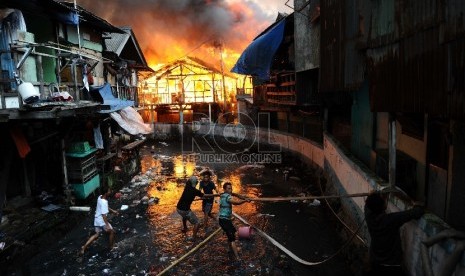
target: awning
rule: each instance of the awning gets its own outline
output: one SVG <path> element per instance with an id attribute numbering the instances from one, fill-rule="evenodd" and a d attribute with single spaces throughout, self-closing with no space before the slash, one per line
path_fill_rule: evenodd
<path id="1" fill-rule="evenodd" d="M 130 107 L 126 107 L 118 112 L 111 112 L 110 115 L 125 131 L 132 135 L 145 134 L 150 134 L 152 131 L 151 125 L 144 123 L 143 119 L 140 115 L 134 108 Z"/>
<path id="2" fill-rule="evenodd" d="M 272 64 L 273 58 L 283 39 L 285 20 L 283 19 L 272 28 L 254 40 L 244 51 L 231 71 L 239 74 L 255 76 L 262 80 L 269 80 L 270 68 Z"/>
<path id="3" fill-rule="evenodd" d="M 103 106 L 99 113 L 109 113 L 117 111 L 129 106 L 134 106 L 134 101 L 126 100 L 122 100 L 117 98 L 113 95 L 111 87 L 109 83 L 105 83 L 103 86 L 95 87 L 91 87 L 90 90 L 91 97 L 96 101 L 100 102 Z"/>

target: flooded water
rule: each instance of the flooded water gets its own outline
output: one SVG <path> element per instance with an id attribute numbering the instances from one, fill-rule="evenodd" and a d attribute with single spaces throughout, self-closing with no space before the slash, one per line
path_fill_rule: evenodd
<path id="1" fill-rule="evenodd" d="M 113 198 L 109 200 L 111 208 L 117 209 L 124 204 L 129 206 L 128 210 L 121 211 L 119 216 L 113 216 L 110 220 L 116 231 L 116 248 L 109 252 L 107 236 L 100 237 L 82 257 L 77 254 L 80 248 L 93 231 L 93 213 L 88 214 L 81 225 L 61 239 L 43 247 L 43 251 L 26 265 L 26 271 L 34 275 L 156 275 L 197 245 L 219 227 L 211 218 L 208 229 L 200 228 L 198 241 L 190 240 L 192 226 L 188 222 L 189 231 L 183 234 L 181 218 L 176 211 L 176 204 L 183 190 L 185 178 L 206 168 L 213 171 L 215 185 L 227 180 L 233 184 L 233 192 L 253 197 L 294 196 L 311 186 L 311 170 L 296 168 L 295 159 L 283 158 L 284 163 L 269 165 L 252 165 L 238 162 L 230 163 L 218 159 L 213 162 L 204 162 L 197 155 L 182 151 L 178 143 L 148 142 L 141 152 L 141 174 L 133 179 L 122 192 L 123 196 L 119 199 Z M 165 275 L 352 275 L 342 255 L 337 256 L 328 262 L 317 266 L 305 266 L 293 260 L 260 235 L 254 233 L 251 238 L 237 241 L 242 262 L 234 262 L 234 257 L 228 248 L 226 236 L 221 231 L 198 250 L 168 271 Z M 313 262 L 321 261 L 335 252 L 342 246 L 328 217 L 329 213 L 324 205 L 312 206 L 308 203 L 281 202 L 277 203 L 255 201 L 232 207 L 233 211 L 272 237 L 302 259 Z M 194 201 L 192 208 L 199 219 L 203 219 L 200 201 Z M 235 218 L 234 223 L 237 228 L 245 225 Z M 292 171 L 290 178 L 283 177 L 285 170 Z M 213 206 L 213 213 L 218 214 L 218 203 Z"/>

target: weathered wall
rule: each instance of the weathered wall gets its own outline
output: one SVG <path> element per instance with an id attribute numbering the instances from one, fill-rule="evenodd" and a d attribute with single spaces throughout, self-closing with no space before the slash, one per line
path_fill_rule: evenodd
<path id="1" fill-rule="evenodd" d="M 382 185 L 383 181 L 374 174 L 362 163 L 354 158 L 349 158 L 347 153 L 343 151 L 340 145 L 331 135 L 327 134 L 324 139 L 325 169 L 330 169 L 334 175 L 345 189 L 347 193 L 363 193 L 368 192 Z M 355 204 L 363 211 L 364 202 L 363 198 L 354 198 Z"/>
<path id="2" fill-rule="evenodd" d="M 244 137 L 249 140 L 255 140 L 260 143 L 274 145 L 298 154 L 302 156 L 308 164 L 313 164 L 323 169 L 324 164 L 324 159 L 323 150 L 321 146 L 307 139 L 302 138 L 298 136 L 274 130 L 255 128 L 226 128 L 221 125 L 215 125 L 210 128 L 203 125 L 196 132 L 196 134 L 201 135 L 209 134 L 210 135 L 219 135 L 228 138 L 242 139 Z"/>
<path id="3" fill-rule="evenodd" d="M 401 124 L 397 122 L 396 124 L 397 128 L 397 149 L 403 152 L 412 157 L 419 162 L 426 163 L 426 143 L 424 139 L 423 141 L 404 134 L 402 134 L 402 129 Z"/>
<path id="4" fill-rule="evenodd" d="M 425 134 L 423 141 L 404 134 L 402 134 L 402 125 L 398 122 L 396 123 L 397 129 L 397 149 L 405 153 L 415 159 L 416 163 L 416 176 L 417 198 L 420 200 L 424 200 L 425 191 L 425 187 L 426 179 L 425 181 L 426 165 L 426 160 L 427 146 Z"/>
<path id="5" fill-rule="evenodd" d="M 370 164 L 371 152 L 373 141 L 373 114 L 369 107 L 369 99 L 368 84 L 366 81 L 358 91 L 353 92 L 353 100 L 351 122 L 352 129 L 351 150 L 360 160 L 366 164 Z"/>
<path id="6" fill-rule="evenodd" d="M 318 68 L 320 64 L 320 24 L 318 20 L 313 23 L 309 22 L 318 11 L 319 14 L 319 1 L 313 1 L 305 7 L 301 12 L 296 12 L 294 15 L 294 26 L 295 30 L 294 34 L 295 50 L 296 56 L 300 56 L 295 61 L 295 71 L 298 72 L 316 68 Z M 308 2 L 305 0 L 294 0 L 294 5 L 298 10 Z"/>

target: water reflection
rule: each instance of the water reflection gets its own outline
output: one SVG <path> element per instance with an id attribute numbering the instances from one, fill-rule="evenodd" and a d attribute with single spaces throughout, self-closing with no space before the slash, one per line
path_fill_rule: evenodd
<path id="1" fill-rule="evenodd" d="M 157 259 L 154 263 L 159 271 L 183 255 L 200 242 L 194 243 L 188 239 L 192 234 L 192 225 L 188 224 L 189 229 L 188 234 L 181 232 L 182 225 L 181 218 L 176 211 L 176 205 L 182 193 L 186 179 L 193 174 L 197 174 L 206 167 L 214 172 L 213 180 L 222 193 L 222 183 L 228 181 L 232 183 L 234 193 L 242 194 L 252 197 L 294 195 L 289 182 L 284 183 L 282 177 L 273 170 L 262 166 L 252 166 L 248 164 L 196 163 L 196 158 L 185 158 L 181 152 L 176 153 L 176 149 L 171 149 L 171 157 L 165 152 L 154 153 L 149 151 L 142 153 L 142 173 L 152 173 L 154 181 L 148 186 L 147 193 L 149 197 L 156 197 L 160 199 L 158 204 L 148 206 L 147 213 L 152 235 L 153 247 L 157 249 Z M 302 206 L 287 202 L 279 203 L 252 202 L 233 207 L 233 211 L 274 237 L 284 245 L 290 245 L 290 249 L 309 261 L 321 260 L 321 254 L 333 251 L 334 242 L 322 215 L 321 209 L 308 212 L 301 211 Z M 246 263 L 240 267 L 232 266 L 233 255 L 228 251 L 226 235 L 220 234 L 194 254 L 170 271 L 171 275 L 224 275 L 256 275 L 274 273 L 290 275 L 315 275 L 315 268 L 303 267 L 293 262 L 263 238 L 255 236 L 248 240 L 239 240 L 240 253 Z M 195 200 L 190 208 L 202 221 L 201 200 Z M 219 226 L 210 222 L 210 229 L 200 229 L 199 234 L 201 241 Z M 217 215 L 219 207 L 216 202 L 212 212 Z M 234 220 L 236 228 L 244 225 Z M 340 275 L 347 275 L 347 270 L 341 269 L 345 273 Z"/>
<path id="2" fill-rule="evenodd" d="M 176 210 L 176 204 L 181 195 L 187 177 L 207 166 L 215 173 L 214 180 L 217 184 L 227 181 L 232 182 L 234 192 L 255 197 L 293 196 L 302 191 L 302 185 L 295 181 L 284 181 L 281 173 L 283 168 L 295 166 L 292 161 L 275 168 L 234 163 L 195 163 L 195 159 L 184 159 L 178 145 L 174 144 L 169 147 L 158 148 L 156 144 L 141 149 L 141 166 L 143 175 L 137 176 L 133 183 L 126 183 L 133 191 L 118 199 L 114 198 L 110 200 L 111 208 L 119 208 L 121 204 L 128 205 L 129 209 L 110 219 L 117 232 L 116 239 L 118 248 L 110 253 L 107 248 L 107 239 L 100 237 L 84 256 L 76 259 L 76 253 L 82 244 L 93 231 L 93 215 L 91 214 L 63 240 L 57 243 L 51 242 L 41 254 L 27 265 L 31 268 L 31 275 L 102 275 L 103 271 L 110 271 L 109 275 L 155 275 L 197 245 L 200 241 L 194 242 L 187 239 L 192 233 L 181 233 L 182 221 Z M 302 266 L 285 255 L 267 240 L 255 234 L 250 239 L 238 240 L 239 251 L 244 262 L 238 266 L 232 263 L 233 256 L 228 250 L 226 235 L 220 233 L 204 246 L 169 271 L 169 275 L 350 275 L 350 271 L 342 257 L 335 258 L 323 266 L 311 267 Z M 341 245 L 337 238 L 333 225 L 328 221 L 324 206 L 312 207 L 302 203 L 282 202 L 277 203 L 261 202 L 254 202 L 232 207 L 234 211 L 254 225 L 263 230 L 301 258 L 310 261 L 319 261 L 335 252 Z M 208 236 L 219 227 L 210 222 L 211 229 L 200 229 L 199 234 L 201 240 Z M 199 218 L 203 219 L 201 211 L 201 201 L 194 201 L 192 208 Z M 147 197 L 159 199 L 159 203 L 147 205 Z M 239 221 L 234 220 L 236 228 L 243 226 Z M 218 213 L 218 207 L 216 203 L 212 212 Z"/>

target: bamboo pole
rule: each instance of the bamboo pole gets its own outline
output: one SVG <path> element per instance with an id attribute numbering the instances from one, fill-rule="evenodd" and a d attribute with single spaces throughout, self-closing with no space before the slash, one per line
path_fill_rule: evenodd
<path id="1" fill-rule="evenodd" d="M 188 252 L 184 255 L 175 261 L 170 265 L 158 274 L 157 275 L 159 276 L 164 274 L 179 263 L 187 257 L 196 251 L 202 246 L 205 244 L 217 234 L 221 231 L 221 228 L 219 228 L 209 236 L 195 247 Z"/>
<path id="2" fill-rule="evenodd" d="M 351 194 L 335 195 L 313 196 L 291 197 L 270 197 L 254 198 L 248 197 L 242 194 L 243 195 L 232 195 L 235 196 L 252 201 L 266 201 L 270 202 L 287 201 L 296 201 L 318 199 L 330 199 L 345 198 L 360 197 L 364 197 L 369 195 L 374 192 L 366 192 L 364 193 L 357 193 Z M 383 193 L 388 193 L 395 192 L 394 190 L 390 189 L 383 189 L 385 190 L 378 191 L 376 192 Z M 213 194 L 209 196 L 217 197 L 221 195 L 220 194 Z M 193 201 L 202 200 L 201 198 L 200 199 L 196 199 Z"/>
<path id="3" fill-rule="evenodd" d="M 353 193 L 355 194 L 335 195 L 315 196 L 294 197 L 279 197 L 259 198 L 246 198 L 252 201 L 267 201 L 271 202 L 284 201 L 298 201 L 302 200 L 323 199 L 328 199 L 343 198 L 360 197 L 364 197 L 369 195 L 372 193 Z"/>

